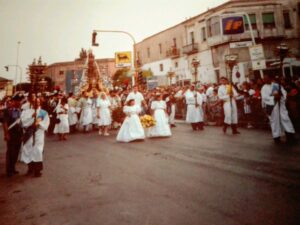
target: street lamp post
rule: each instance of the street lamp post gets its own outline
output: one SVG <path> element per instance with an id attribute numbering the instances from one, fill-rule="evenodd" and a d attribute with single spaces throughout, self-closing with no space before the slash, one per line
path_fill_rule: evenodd
<path id="1" fill-rule="evenodd" d="M 17 43 L 17 54 L 16 63 L 15 78 L 15 85 L 17 85 L 17 79 L 18 71 L 17 67 L 19 67 L 18 63 L 19 59 L 19 50 L 21 42 L 19 40 Z"/>
<path id="2" fill-rule="evenodd" d="M 138 67 L 136 58 L 136 41 L 132 34 L 129 33 L 129 32 L 117 30 L 94 30 L 93 33 L 93 37 L 92 41 L 93 41 L 92 45 L 95 46 L 99 46 L 98 42 L 97 44 L 96 41 L 96 34 L 99 33 L 122 33 L 127 35 L 132 39 L 133 43 L 133 61 L 134 69 L 135 71 L 133 76 L 132 77 L 132 86 L 134 86 L 136 81 L 138 71 Z"/>
<path id="3" fill-rule="evenodd" d="M 200 61 L 195 58 L 193 58 L 192 61 L 192 65 L 194 68 L 194 73 L 195 81 L 195 85 L 197 82 L 198 70 L 199 64 L 200 66 Z"/>
<path id="4" fill-rule="evenodd" d="M 172 79 L 175 75 L 175 71 L 174 73 L 171 68 L 170 71 L 168 73 L 168 77 L 170 80 L 170 87 L 172 84 Z"/>
<path id="5" fill-rule="evenodd" d="M 278 56 L 279 54 L 280 60 L 280 68 L 282 78 L 284 76 L 283 67 L 283 62 L 288 53 L 289 49 L 289 48 L 286 43 L 281 43 L 281 44 L 277 46 Z"/>

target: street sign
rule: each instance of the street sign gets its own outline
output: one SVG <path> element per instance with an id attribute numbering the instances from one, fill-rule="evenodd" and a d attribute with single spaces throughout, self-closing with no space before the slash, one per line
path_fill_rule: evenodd
<path id="1" fill-rule="evenodd" d="M 132 58 L 131 53 L 132 52 L 116 52 L 115 55 L 115 60 L 116 68 L 132 67 L 131 66 Z"/>
<path id="2" fill-rule="evenodd" d="M 239 34 L 244 33 L 244 24 L 243 17 L 241 16 L 232 16 L 228 17 L 222 18 L 222 22 L 223 32 L 224 35 L 228 35 Z"/>
<path id="3" fill-rule="evenodd" d="M 266 61 L 264 60 L 259 60 L 255 61 L 252 61 L 252 69 L 255 70 L 261 70 L 266 69 Z"/>
<path id="4" fill-rule="evenodd" d="M 252 63 L 252 69 L 255 70 L 262 70 L 266 68 L 266 63 L 263 48 L 264 47 L 260 44 L 252 46 L 249 47 L 249 49 L 250 56 Z"/>
<path id="5" fill-rule="evenodd" d="M 245 41 L 241 42 L 234 42 L 230 43 L 230 48 L 234 49 L 237 48 L 244 48 L 252 46 L 252 42 L 250 41 Z"/>

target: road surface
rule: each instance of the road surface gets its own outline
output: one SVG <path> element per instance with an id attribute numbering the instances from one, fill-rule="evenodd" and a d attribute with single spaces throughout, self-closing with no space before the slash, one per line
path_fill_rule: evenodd
<path id="1" fill-rule="evenodd" d="M 188 125 L 181 124 L 173 130 L 173 137 L 164 139 L 154 139 L 126 144 L 115 142 L 115 132 L 109 137 L 100 136 L 96 133 L 71 135 L 67 142 L 59 142 L 55 136 L 47 138 L 43 176 L 39 178 L 24 177 L 27 167 L 19 162 L 17 167 L 21 174 L 9 179 L 4 176 L 5 149 L 4 142 L 0 140 L 0 167 L 1 171 L 0 186 L 0 225 L 7 225 L 300 225 L 300 146 L 290 147 L 282 146 L 278 147 L 273 144 L 270 132 L 253 130 L 241 130 L 242 134 L 238 136 L 222 134 L 221 128 L 206 127 L 205 131 L 193 132 Z"/>

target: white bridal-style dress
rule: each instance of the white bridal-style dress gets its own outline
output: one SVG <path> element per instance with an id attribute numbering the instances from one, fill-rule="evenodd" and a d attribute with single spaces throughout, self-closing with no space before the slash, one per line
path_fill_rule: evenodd
<path id="1" fill-rule="evenodd" d="M 144 130 L 141 123 L 138 115 L 141 111 L 141 107 L 137 106 L 139 105 L 136 105 L 132 106 L 126 106 L 123 108 L 123 112 L 127 115 L 120 129 L 116 139 L 119 142 L 128 142 L 136 140 L 141 140 L 145 138 L 145 135 Z"/>
<path id="2" fill-rule="evenodd" d="M 165 101 L 161 100 L 162 101 L 153 101 L 151 105 L 151 109 L 154 110 L 154 119 L 156 120 L 156 124 L 155 126 L 150 128 L 148 133 L 147 136 L 150 137 L 168 137 L 172 135 L 171 132 L 170 126 L 168 122 L 168 118 L 165 111 L 166 109 L 166 105 Z"/>
<path id="3" fill-rule="evenodd" d="M 68 104 L 66 104 L 63 106 L 62 104 L 58 104 L 58 105 L 55 110 L 57 114 L 57 118 L 60 119 L 60 122 L 56 124 L 53 132 L 55 134 L 61 134 L 68 133 L 70 132 L 69 123 L 69 118 L 68 111 L 69 109 Z M 63 114 L 60 114 L 61 113 Z"/>
<path id="4" fill-rule="evenodd" d="M 98 99 L 97 101 L 97 105 L 96 106 L 98 111 L 99 109 L 100 118 L 98 122 L 98 125 L 101 126 L 107 126 L 111 125 L 112 120 L 111 119 L 110 107 L 111 105 L 110 101 L 108 99 L 104 100 L 102 99 Z"/>
<path id="5" fill-rule="evenodd" d="M 88 99 L 84 99 L 83 101 L 81 114 L 80 119 L 81 124 L 84 126 L 86 126 L 92 123 L 93 122 L 92 107 L 92 103 L 93 103 L 91 99 L 89 97 Z"/>

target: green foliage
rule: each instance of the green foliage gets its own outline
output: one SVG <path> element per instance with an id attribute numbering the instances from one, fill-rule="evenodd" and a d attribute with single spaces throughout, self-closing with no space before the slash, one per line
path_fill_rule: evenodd
<path id="1" fill-rule="evenodd" d="M 145 78 L 149 78 L 153 77 L 153 72 L 150 70 L 143 70 L 142 72 L 142 76 Z"/>
<path id="2" fill-rule="evenodd" d="M 129 76 L 128 78 L 129 69 L 125 68 L 126 69 L 121 69 L 117 70 L 115 74 L 113 76 L 113 83 L 115 86 L 119 86 L 130 82 L 131 78 Z"/>

